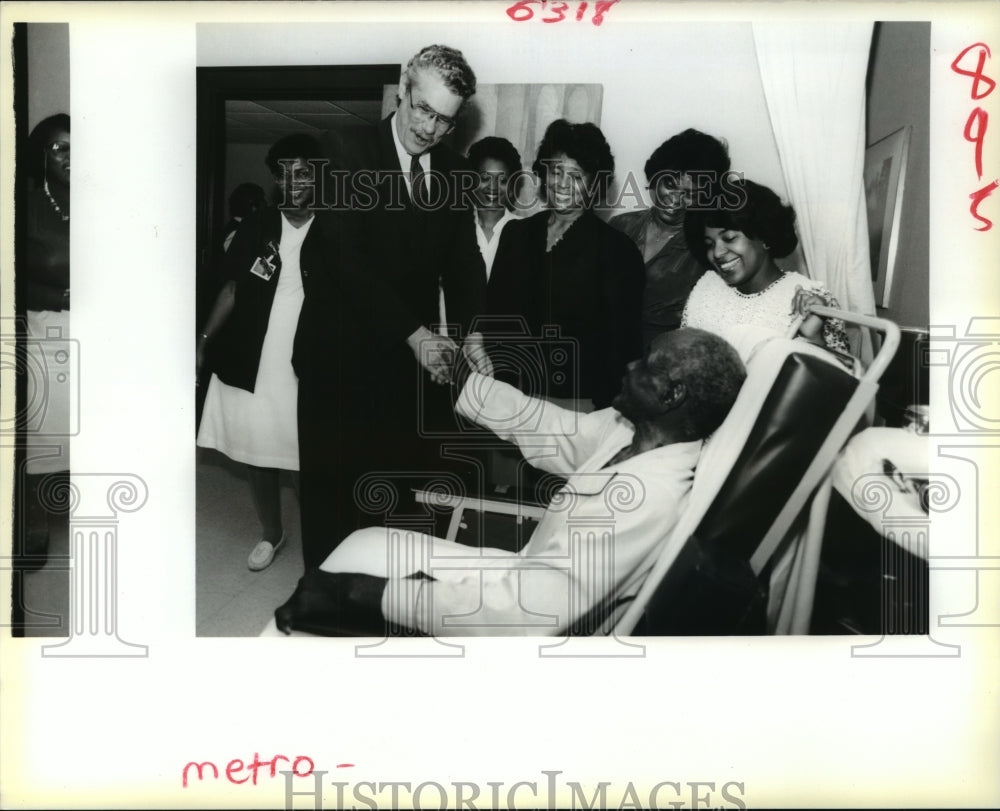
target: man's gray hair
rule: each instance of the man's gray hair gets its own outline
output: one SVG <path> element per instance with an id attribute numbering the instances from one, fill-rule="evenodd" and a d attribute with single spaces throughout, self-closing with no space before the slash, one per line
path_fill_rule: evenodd
<path id="1" fill-rule="evenodd" d="M 439 74 L 447 87 L 464 101 L 468 100 L 476 91 L 476 76 L 459 50 L 443 45 L 431 45 L 425 47 L 408 62 L 405 72 L 409 81 L 413 81 L 415 71 L 419 69 L 432 69 Z"/>

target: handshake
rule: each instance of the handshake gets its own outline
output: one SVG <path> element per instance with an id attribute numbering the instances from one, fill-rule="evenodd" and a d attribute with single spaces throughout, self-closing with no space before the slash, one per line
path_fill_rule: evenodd
<path id="1" fill-rule="evenodd" d="M 433 381 L 440 385 L 451 384 L 460 389 L 471 370 L 489 376 L 493 376 L 493 367 L 485 348 L 482 334 L 477 332 L 470 333 L 460 346 L 452 338 L 434 333 L 422 326 L 407 338 L 407 342 L 420 364 L 430 375 Z"/>

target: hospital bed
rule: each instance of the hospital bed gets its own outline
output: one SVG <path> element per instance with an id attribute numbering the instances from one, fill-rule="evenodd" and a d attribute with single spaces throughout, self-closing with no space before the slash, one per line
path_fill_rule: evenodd
<path id="1" fill-rule="evenodd" d="M 703 448 L 687 504 L 672 533 L 651 551 L 647 575 L 632 593 L 614 595 L 563 632 L 575 635 L 704 635 L 781 633 L 808 634 L 831 486 L 831 470 L 839 452 L 855 432 L 869 424 L 880 378 L 899 345 L 899 328 L 888 320 L 817 306 L 813 312 L 878 332 L 880 349 L 867 369 L 849 369 L 831 354 L 804 341 L 749 332 L 737 348 L 747 364 L 748 377 L 729 416 Z M 488 498 L 463 501 L 461 508 L 491 511 Z M 264 635 L 277 633 L 272 622 Z M 340 628 L 338 634 L 350 635 L 351 628 Z"/>

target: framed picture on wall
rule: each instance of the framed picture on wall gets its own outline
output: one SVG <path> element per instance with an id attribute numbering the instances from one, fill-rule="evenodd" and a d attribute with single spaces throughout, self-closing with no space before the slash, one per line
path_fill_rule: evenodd
<path id="1" fill-rule="evenodd" d="M 908 147 L 911 128 L 907 125 L 866 148 L 864 179 L 867 208 L 872 280 L 876 305 L 882 307 L 889 307 L 892 281 L 897 248 L 904 190 Z"/>

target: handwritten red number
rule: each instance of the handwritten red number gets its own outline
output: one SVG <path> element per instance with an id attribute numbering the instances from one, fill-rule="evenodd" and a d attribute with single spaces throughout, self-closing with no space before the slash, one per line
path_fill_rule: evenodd
<path id="1" fill-rule="evenodd" d="M 972 100 L 980 100 L 990 95 L 996 87 L 996 82 L 983 73 L 987 58 L 991 57 L 990 49 L 985 43 L 979 42 L 971 45 L 962 50 L 950 65 L 955 73 L 969 77 L 973 80 L 970 93 Z M 982 107 L 976 107 L 969 115 L 963 131 L 963 137 L 975 146 L 974 160 L 977 176 L 980 181 L 983 173 L 982 162 L 983 145 L 988 127 L 988 114 Z M 984 224 L 976 231 L 990 231 L 994 223 L 978 212 L 979 205 L 992 194 L 1000 185 L 1000 181 L 995 180 L 969 195 L 971 201 L 969 210 L 973 218 Z M 975 69 L 971 71 L 962 65 L 964 59 L 973 49 L 977 50 L 977 59 Z M 980 90 L 980 84 L 986 85 L 985 90 Z"/>
<path id="2" fill-rule="evenodd" d="M 604 14 L 608 12 L 612 6 L 616 4 L 619 0 L 598 0 L 595 5 L 595 13 L 592 21 L 595 26 L 600 26 L 603 22 Z"/>
<path id="3" fill-rule="evenodd" d="M 978 208 L 981 202 L 991 195 L 993 191 L 997 189 L 1000 184 L 997 180 L 995 180 L 981 189 L 969 195 L 972 202 L 970 205 L 970 212 L 974 218 L 985 224 L 975 230 L 979 231 L 988 231 L 992 229 L 993 222 L 978 213 Z"/>
<path id="4" fill-rule="evenodd" d="M 558 15 L 553 18 L 542 17 L 542 23 L 554 23 L 562 21 L 565 17 L 566 12 L 568 8 L 568 3 L 559 1 L 553 4 L 552 13 Z"/>
<path id="5" fill-rule="evenodd" d="M 519 22 L 530 20 L 534 15 L 534 11 L 529 7 L 538 0 L 519 0 L 505 11 L 512 20 Z"/>
<path id="6" fill-rule="evenodd" d="M 971 112 L 964 129 L 963 135 L 966 140 L 975 144 L 975 165 L 978 179 L 982 179 L 982 160 L 983 144 L 988 126 L 988 113 L 979 106 Z M 972 131 L 975 126 L 975 132 Z"/>
<path id="7" fill-rule="evenodd" d="M 951 64 L 952 70 L 961 75 L 967 76 L 973 79 L 971 94 L 972 100 L 979 100 L 989 95 L 996 86 L 996 82 L 983 74 L 986 59 L 991 56 L 989 47 L 984 43 L 974 43 L 963 50 Z M 959 65 L 965 57 L 973 48 L 979 48 L 977 65 L 974 71 L 967 70 Z M 980 94 L 979 89 L 980 81 L 986 83 L 989 87 Z"/>
<path id="8" fill-rule="evenodd" d="M 532 6 L 537 4 L 542 6 L 543 12 L 547 10 L 553 16 L 549 16 L 540 18 L 543 23 L 556 23 L 564 20 L 570 8 L 570 3 L 558 0 L 547 8 L 547 0 L 519 0 L 505 10 L 510 19 L 517 22 L 525 22 L 534 18 L 535 13 Z M 595 26 L 599 26 L 603 23 L 605 14 L 620 0 L 596 0 L 592 22 Z M 589 4 L 584 0 L 578 3 L 575 18 L 578 22 L 584 18 Z"/>

